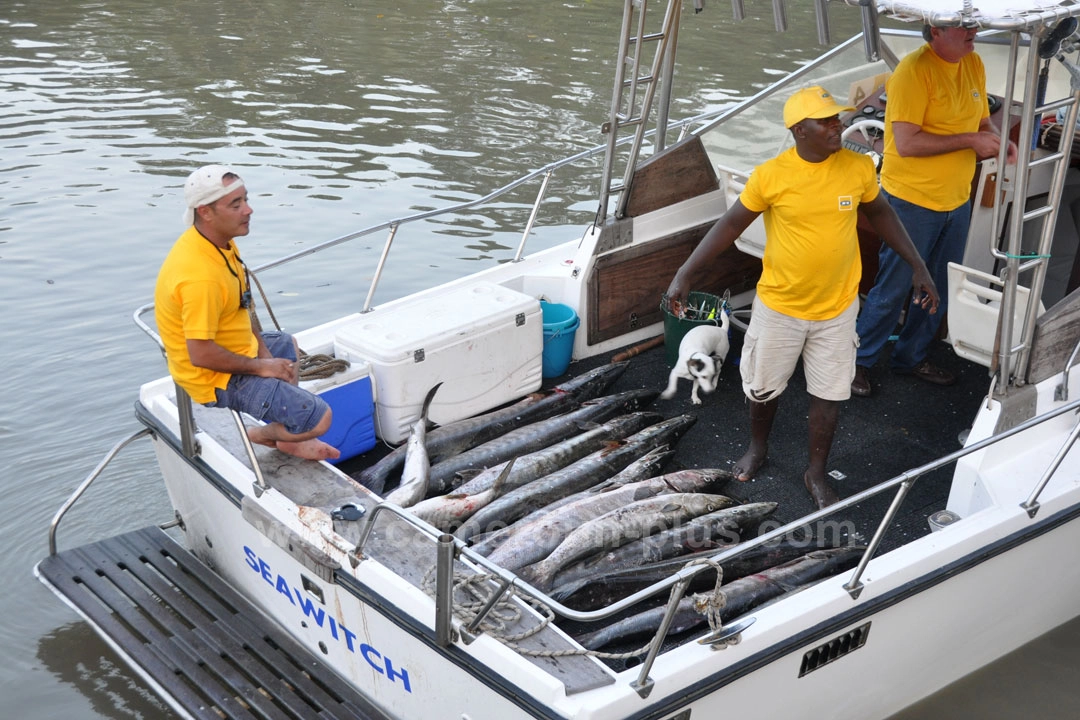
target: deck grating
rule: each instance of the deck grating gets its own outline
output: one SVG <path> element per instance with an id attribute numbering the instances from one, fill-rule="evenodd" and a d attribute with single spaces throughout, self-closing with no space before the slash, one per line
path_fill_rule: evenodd
<path id="1" fill-rule="evenodd" d="M 43 579 L 60 592 L 135 666 L 155 681 L 179 708 L 195 718 L 221 719 L 371 719 L 387 717 L 307 650 L 262 615 L 260 611 L 157 527 L 148 527 L 47 557 L 37 568 Z"/>

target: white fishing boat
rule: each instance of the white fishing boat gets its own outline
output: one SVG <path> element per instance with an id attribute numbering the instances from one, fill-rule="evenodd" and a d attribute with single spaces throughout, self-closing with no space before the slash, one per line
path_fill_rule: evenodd
<path id="1" fill-rule="evenodd" d="M 243 427 L 254 419 L 195 405 L 166 377 L 141 387 L 135 409 L 142 428 L 120 441 L 57 513 L 50 531 L 50 555 L 35 568 L 38 576 L 85 619 L 183 717 L 713 718 L 719 716 L 885 718 L 1080 614 L 1080 453 L 1080 374 L 1069 371 L 1080 354 L 1077 200 L 1080 196 L 1072 141 L 1080 95 L 1080 38 L 1067 32 L 1080 3 L 1043 0 L 908 0 L 814 1 L 823 55 L 736 106 L 700 118 L 670 119 L 678 27 L 691 3 L 625 0 L 606 147 L 539 169 L 509 187 L 538 186 L 515 259 L 388 303 L 372 304 L 396 234 L 419 230 L 435 210 L 371 227 L 256 269 L 255 273 L 358 238 L 387 235 L 365 302 L 347 317 L 321 318 L 296 335 L 304 351 L 350 360 L 349 369 L 310 383 L 335 409 L 334 442 L 344 453 L 337 464 L 299 460 L 248 442 Z M 902 56 L 922 43 L 919 25 L 977 24 L 997 125 L 1021 148 L 1014 166 L 1002 155 L 979 163 L 967 250 L 948 287 L 950 360 L 967 394 L 933 395 L 902 385 L 894 404 L 852 399 L 841 415 L 860 413 L 854 439 L 839 438 L 833 458 L 860 481 L 839 484 L 842 502 L 820 511 L 790 493 L 780 498 L 775 523 L 713 556 L 720 563 L 806 528 L 845 527 L 866 546 L 854 566 L 726 620 L 685 632 L 672 625 L 679 602 L 708 564 L 693 565 L 600 609 L 574 610 L 353 479 L 408 437 L 430 387 L 442 382 L 429 413 L 439 426 L 502 407 L 557 381 L 563 368 L 546 368 L 543 301 L 573 309 L 560 353 L 573 359 L 565 375 L 578 376 L 661 334 L 667 319 L 659 301 L 676 269 L 741 189 L 751 169 L 790 143 L 781 121 L 781 103 L 798 87 L 820 84 L 857 105 L 844 140 L 871 153 L 879 142 L 882 79 Z M 58 549 L 57 532 L 64 515 L 125 446 L 146 439 L 152 442 L 176 517 L 147 519 L 148 528 L 72 549 Z M 547 179 L 602 153 L 603 173 L 596 221 L 554 248 L 528 254 L 526 241 L 548 208 Z M 676 444 L 680 467 L 722 467 L 720 418 L 746 415 L 731 375 L 701 408 L 670 404 L 667 413 L 694 412 L 708 433 Z M 749 308 L 765 241 L 757 223 L 726 256 L 707 291 Z M 635 608 L 657 605 L 669 611 L 649 640 L 628 642 L 613 658 L 583 647 L 579 635 Z M 661 389 L 668 379 L 661 347 L 632 359 L 620 386 Z M 861 13 L 864 33 L 835 43 L 828 14 Z M 730 492 L 765 500 L 792 484 L 777 475 Z M 866 239 L 864 284 L 873 280 L 873 238 Z M 788 22 L 784 0 L 773 0 L 778 31 Z M 503 191 L 445 212 L 481 207 Z M 791 435 L 806 437 L 801 417 Z"/>

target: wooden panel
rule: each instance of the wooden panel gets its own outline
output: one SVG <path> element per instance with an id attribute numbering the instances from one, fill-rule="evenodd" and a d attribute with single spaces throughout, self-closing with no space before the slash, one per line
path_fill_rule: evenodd
<path id="1" fill-rule="evenodd" d="M 640 327 L 662 321 L 661 298 L 675 273 L 690 254 L 712 223 L 674 235 L 663 241 L 612 252 L 598 258 L 588 283 L 589 303 L 589 329 L 587 342 L 591 345 L 622 335 Z M 727 289 L 735 294 L 754 288 L 761 272 L 761 261 L 732 247 L 717 260 L 715 275 L 704 285 L 693 290 L 722 295 Z"/>
<path id="2" fill-rule="evenodd" d="M 626 217 L 637 217 L 652 211 L 718 189 L 718 181 L 715 171 L 698 136 L 691 136 L 669 147 L 639 164 L 632 178 L 627 202 Z"/>
<path id="3" fill-rule="evenodd" d="M 1044 313 L 1037 319 L 1027 377 L 1027 383 L 1035 384 L 1062 371 L 1069 357 L 1080 338 L 1080 288 L 1068 295 Z"/>

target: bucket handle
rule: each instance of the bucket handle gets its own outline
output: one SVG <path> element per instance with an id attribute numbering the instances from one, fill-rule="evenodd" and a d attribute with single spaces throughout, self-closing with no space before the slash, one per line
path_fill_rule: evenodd
<path id="1" fill-rule="evenodd" d="M 562 327 L 555 331 L 549 336 L 545 336 L 544 341 L 546 342 L 550 340 L 553 340 L 561 336 L 564 331 L 576 331 L 580 324 L 580 320 L 576 322 L 572 323 L 572 325 L 568 327 Z"/>

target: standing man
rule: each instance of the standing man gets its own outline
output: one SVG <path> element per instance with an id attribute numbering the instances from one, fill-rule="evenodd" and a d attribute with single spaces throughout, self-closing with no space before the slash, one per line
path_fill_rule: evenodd
<path id="1" fill-rule="evenodd" d="M 331 409 L 320 397 L 298 387 L 297 350 L 292 336 L 281 332 L 254 333 L 249 312 L 251 297 L 246 271 L 233 239 L 248 234 L 251 211 L 242 179 L 227 167 L 212 164 L 192 172 L 185 184 L 187 230 L 176 241 L 159 271 L 155 291 L 155 319 L 165 348 L 170 375 L 197 403 L 240 410 L 268 424 L 248 428 L 249 440 L 306 459 L 318 460 L 339 458 L 339 450 L 317 438 L 330 428 Z"/>
<path id="2" fill-rule="evenodd" d="M 974 49 L 975 28 L 923 26 L 923 34 L 928 43 L 902 59 L 886 85 L 885 145 L 881 181 L 883 192 L 910 235 L 938 288 L 947 288 L 947 263 L 962 261 L 970 219 L 970 191 L 977 158 L 997 155 L 1000 144 L 998 131 L 990 121 L 983 62 Z M 868 373 L 895 328 L 912 282 L 911 267 L 888 244 L 880 249 L 878 273 L 858 318 L 857 329 L 860 341 L 851 393 L 864 398 L 872 393 Z M 930 345 L 936 338 L 943 313 L 932 314 L 912 303 L 891 356 L 891 370 L 939 385 L 953 385 L 956 376 L 926 360 Z M 1008 160 L 1013 163 L 1017 151 L 1010 141 Z M 947 297 L 941 298 L 940 310 L 947 310 Z"/>
<path id="3" fill-rule="evenodd" d="M 940 301 L 932 279 L 894 212 L 880 194 L 873 162 L 866 156 L 841 148 L 839 112 L 853 109 L 842 107 L 822 87 L 810 87 L 794 93 L 784 105 L 784 121 L 794 137 L 795 146 L 755 168 L 739 198 L 706 234 L 673 279 L 666 294 L 673 300 L 683 304 L 692 286 L 708 275 L 709 266 L 763 212 L 767 239 L 760 278 L 740 362 L 743 387 L 750 406 L 751 440 L 748 451 L 732 468 L 737 480 L 750 481 L 766 460 L 768 440 L 781 396 L 801 356 L 810 398 L 809 421 L 809 466 L 804 475 L 804 484 L 820 508 L 839 499 L 826 478 L 826 465 L 838 418 L 839 403 L 849 397 L 855 362 L 857 297 L 861 268 L 856 230 L 857 212 L 861 208 L 875 229 L 913 269 L 916 301 L 933 312 Z"/>

